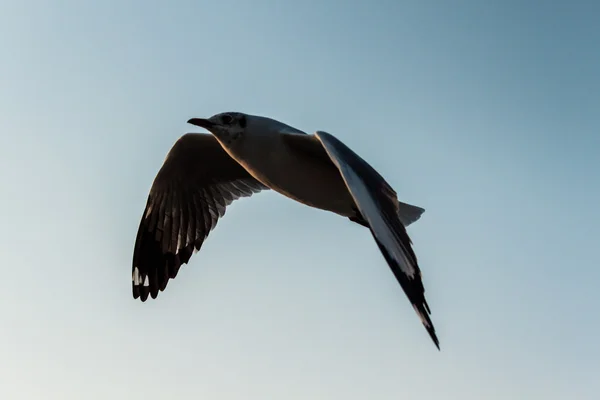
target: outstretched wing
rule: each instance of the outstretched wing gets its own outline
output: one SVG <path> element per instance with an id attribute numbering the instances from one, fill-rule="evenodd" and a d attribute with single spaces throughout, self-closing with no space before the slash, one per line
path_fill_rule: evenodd
<path id="1" fill-rule="evenodd" d="M 314 135 L 301 135 L 285 134 L 284 139 L 288 144 L 298 150 L 306 152 L 320 160 L 327 159 L 337 167 L 351 194 L 362 217 L 361 223 L 369 228 L 379 248 L 393 273 L 409 299 L 434 343 L 439 348 L 439 342 L 430 316 L 430 310 L 424 295 L 424 288 L 416 256 L 412 248 L 412 244 L 405 227 L 419 218 L 423 212 L 422 208 L 399 202 L 396 193 L 379 173 L 364 160 L 339 140 L 326 132 L 319 131 Z"/>
<path id="2" fill-rule="evenodd" d="M 140 224 L 134 248 L 132 270 L 132 286 L 134 299 L 140 298 L 143 302 L 150 296 L 155 299 L 159 292 L 165 289 L 169 279 L 175 278 L 182 264 L 187 263 L 194 252 L 199 250 L 210 232 L 225 213 L 227 206 L 240 197 L 246 197 L 268 188 L 254 178 L 241 166 L 226 153 L 212 135 L 191 133 L 183 136 L 176 142 L 168 154 L 152 185 Z"/>

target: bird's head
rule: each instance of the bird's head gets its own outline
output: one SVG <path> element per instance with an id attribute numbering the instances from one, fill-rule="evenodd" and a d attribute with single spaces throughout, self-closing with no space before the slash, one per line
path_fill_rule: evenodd
<path id="1" fill-rule="evenodd" d="M 243 137 L 245 132 L 249 116 L 243 113 L 235 112 L 225 112 L 214 115 L 208 119 L 198 118 L 193 118 L 187 121 L 189 123 L 206 129 L 210 132 L 225 146 L 229 147 Z"/>

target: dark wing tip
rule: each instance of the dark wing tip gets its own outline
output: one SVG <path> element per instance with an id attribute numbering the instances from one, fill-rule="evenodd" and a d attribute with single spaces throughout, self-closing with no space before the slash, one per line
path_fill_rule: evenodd
<path id="1" fill-rule="evenodd" d="M 427 330 L 438 351 L 441 351 L 438 337 L 437 336 L 434 328 L 427 328 Z"/>
<path id="2" fill-rule="evenodd" d="M 435 328 L 429 316 L 431 313 L 429 306 L 425 298 L 425 292 L 418 268 L 416 266 L 417 272 L 412 278 L 404 274 L 402 270 L 395 259 L 391 256 L 389 252 L 377 238 L 371 228 L 371 232 L 381 252 L 400 285 L 408 298 L 436 347 L 440 350 L 439 340 L 435 331 Z"/>
<path id="3" fill-rule="evenodd" d="M 431 338 L 438 350 L 439 351 L 441 351 L 440 346 L 439 340 L 435 331 L 435 329 L 432 325 L 431 327 L 426 327 L 427 330 Z"/>
<path id="4" fill-rule="evenodd" d="M 431 313 L 426 301 L 424 299 L 420 304 L 416 303 L 411 300 L 411 302 L 415 310 L 422 322 L 430 337 L 434 343 L 438 350 L 440 350 L 439 340 L 436 333 L 434 325 L 429 316 Z"/>
<path id="5" fill-rule="evenodd" d="M 163 252 L 162 241 L 157 240 L 155 232 L 151 232 L 144 219 L 140 225 L 137 239 L 134 250 L 132 272 L 132 294 L 134 299 L 139 299 L 144 303 L 149 297 L 156 299 L 160 291 L 164 291 L 170 278 L 174 278 L 182 263 L 182 258 L 169 252 Z M 184 259 L 187 263 L 189 256 Z"/>
<path id="6" fill-rule="evenodd" d="M 149 292 L 146 288 L 140 285 L 135 285 L 132 281 L 132 288 L 133 296 L 134 300 L 139 298 L 144 303 L 147 299 Z"/>
<path id="7" fill-rule="evenodd" d="M 204 238 L 200 238 L 184 247 L 177 249 L 177 255 L 170 251 L 163 252 L 162 242 L 156 239 L 155 233 L 150 231 L 144 221 L 142 221 L 139 230 L 134 252 L 132 274 L 132 294 L 134 299 L 140 299 L 143 303 L 150 297 L 155 300 L 158 297 L 159 293 L 165 290 L 170 279 L 174 279 L 177 275 L 182 265 L 188 263 L 195 250 L 199 250 L 203 243 Z"/>

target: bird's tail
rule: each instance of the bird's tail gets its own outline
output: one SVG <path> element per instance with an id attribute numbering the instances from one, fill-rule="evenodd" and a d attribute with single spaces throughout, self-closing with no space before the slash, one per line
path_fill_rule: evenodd
<path id="1" fill-rule="evenodd" d="M 399 218 L 404 226 L 406 227 L 418 220 L 425 211 L 423 208 L 405 203 L 398 201 L 398 214 Z"/>

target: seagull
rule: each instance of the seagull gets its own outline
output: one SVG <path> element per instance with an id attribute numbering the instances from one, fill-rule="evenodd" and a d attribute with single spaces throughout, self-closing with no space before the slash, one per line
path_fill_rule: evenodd
<path id="1" fill-rule="evenodd" d="M 332 212 L 368 229 L 392 272 L 408 298 L 439 351 L 439 341 L 430 317 L 431 311 L 425 298 L 420 269 L 406 227 L 419 219 L 425 210 L 420 207 L 400 202 L 395 191 L 377 171 L 351 149 L 331 134 L 321 131 L 309 134 L 270 118 L 237 112 L 223 112 L 208 118 L 191 118 L 188 123 L 208 130 L 211 134 L 187 133 L 178 139 L 169 152 L 151 187 L 139 227 L 133 252 L 132 275 L 133 298 L 145 302 L 150 295 L 154 300 L 160 291 L 164 291 L 169 280 L 175 278 L 182 264 L 186 264 L 194 253 L 198 251 L 228 207 L 234 200 L 267 190 L 272 190 L 308 206 Z"/>

